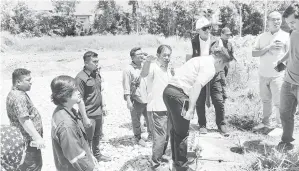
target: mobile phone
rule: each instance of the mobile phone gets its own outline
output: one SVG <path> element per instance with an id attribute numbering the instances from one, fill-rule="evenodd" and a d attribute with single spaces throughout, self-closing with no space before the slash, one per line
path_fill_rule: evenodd
<path id="1" fill-rule="evenodd" d="M 285 70 L 286 67 L 287 66 L 282 63 L 281 63 L 279 64 L 274 68 L 277 72 L 281 72 L 281 71 Z"/>
<path id="2" fill-rule="evenodd" d="M 183 101 L 182 111 L 181 112 L 181 116 L 185 116 L 186 112 L 187 112 L 189 107 L 189 103 L 188 99 L 187 99 Z"/>

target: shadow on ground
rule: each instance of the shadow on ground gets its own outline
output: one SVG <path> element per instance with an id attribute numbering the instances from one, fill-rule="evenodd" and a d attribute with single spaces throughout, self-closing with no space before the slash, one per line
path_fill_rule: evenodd
<path id="1" fill-rule="evenodd" d="M 125 128 L 131 130 L 132 130 L 132 123 L 130 122 L 128 123 L 124 123 L 119 126 L 119 128 Z"/>
<path id="2" fill-rule="evenodd" d="M 126 161 L 122 167 L 121 167 L 119 171 L 146 171 L 151 165 L 150 160 L 151 162 L 151 156 L 149 155 L 139 155 L 132 159 L 127 161 L 127 163 Z"/>
<path id="3" fill-rule="evenodd" d="M 119 147 L 120 145 L 127 146 L 133 146 L 135 145 L 134 138 L 135 137 L 127 135 L 125 136 L 119 137 L 110 139 L 109 142 L 112 145 L 116 147 Z"/>
<path id="4" fill-rule="evenodd" d="M 275 147 L 275 145 L 271 145 L 264 143 L 262 143 L 262 140 L 252 140 L 250 141 L 246 141 L 242 144 L 238 145 L 240 146 L 230 148 L 230 151 L 237 153 L 242 154 L 250 152 L 255 152 L 263 155 L 267 155 L 270 151 L 271 153 Z"/>

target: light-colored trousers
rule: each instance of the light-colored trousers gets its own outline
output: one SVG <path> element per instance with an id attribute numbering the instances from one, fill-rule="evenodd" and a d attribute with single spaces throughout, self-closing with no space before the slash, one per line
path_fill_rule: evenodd
<path id="1" fill-rule="evenodd" d="M 259 81 L 260 95 L 263 105 L 263 116 L 262 123 L 268 126 L 270 126 L 270 117 L 272 113 L 273 106 L 272 105 L 272 100 L 274 105 L 276 116 L 276 123 L 279 124 L 281 123 L 280 116 L 279 108 L 280 106 L 280 94 L 281 88 L 283 81 L 283 76 L 275 77 L 266 77 L 260 76 Z"/>

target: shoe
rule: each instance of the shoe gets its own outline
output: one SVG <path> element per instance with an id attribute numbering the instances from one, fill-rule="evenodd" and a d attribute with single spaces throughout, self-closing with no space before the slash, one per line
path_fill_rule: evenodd
<path id="1" fill-rule="evenodd" d="M 294 145 L 288 142 L 281 142 L 276 146 L 278 147 L 276 147 L 278 151 L 288 151 L 293 149 L 294 147 Z"/>
<path id="2" fill-rule="evenodd" d="M 169 162 L 171 158 L 165 154 L 163 156 L 162 154 L 161 161 L 161 162 L 168 163 L 169 163 Z"/>
<path id="3" fill-rule="evenodd" d="M 225 136 L 229 136 L 229 131 L 226 125 L 220 125 L 218 128 L 221 133 Z"/>
<path id="4" fill-rule="evenodd" d="M 262 123 L 258 124 L 257 126 L 253 127 L 253 130 L 259 130 L 266 127 L 269 127 Z"/>
<path id="5" fill-rule="evenodd" d="M 141 138 L 140 139 L 136 139 L 136 143 L 141 146 L 146 147 L 147 147 L 147 145 L 145 141 Z"/>
<path id="6" fill-rule="evenodd" d="M 96 158 L 98 162 L 103 161 L 103 162 L 107 162 L 111 161 L 111 158 L 108 156 L 106 156 L 102 154 L 96 157 Z"/>
<path id="7" fill-rule="evenodd" d="M 202 125 L 201 127 L 200 125 L 199 132 L 201 134 L 207 134 L 207 131 L 206 126 Z"/>

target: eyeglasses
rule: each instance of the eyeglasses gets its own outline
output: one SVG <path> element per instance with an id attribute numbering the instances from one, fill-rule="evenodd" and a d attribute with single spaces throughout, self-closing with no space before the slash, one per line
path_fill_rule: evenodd
<path id="1" fill-rule="evenodd" d="M 212 29 L 211 28 L 211 26 L 207 26 L 200 28 L 204 31 Z"/>

